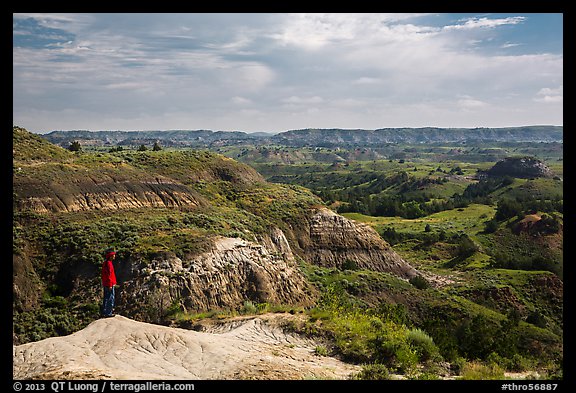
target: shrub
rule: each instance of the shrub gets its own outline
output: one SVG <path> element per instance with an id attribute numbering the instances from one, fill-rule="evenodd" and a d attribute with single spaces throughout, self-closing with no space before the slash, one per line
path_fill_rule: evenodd
<path id="1" fill-rule="evenodd" d="M 315 347 L 314 352 L 315 355 L 324 357 L 327 356 L 328 356 L 328 349 L 323 345 L 319 345 Z"/>
<path id="2" fill-rule="evenodd" d="M 258 310 L 257 311 L 257 307 L 252 301 L 246 300 L 248 301 L 244 301 L 243 307 L 241 311 L 241 314 L 256 314 Z"/>
<path id="3" fill-rule="evenodd" d="M 517 201 L 509 199 L 503 199 L 498 202 L 497 209 L 495 216 L 495 219 L 499 221 L 503 221 L 518 215 L 522 213 L 522 207 Z"/>
<path id="4" fill-rule="evenodd" d="M 408 331 L 407 338 L 408 343 L 414 348 L 419 357 L 420 361 L 434 360 L 435 362 L 441 358 L 440 353 L 438 348 L 431 337 L 427 333 L 420 329 L 415 328 Z"/>
<path id="5" fill-rule="evenodd" d="M 408 311 L 407 307 L 403 304 L 399 303 L 397 304 L 381 303 L 376 311 L 376 312 L 380 319 L 384 321 L 393 322 L 399 324 L 407 324 L 409 320 L 408 315 Z"/>
<path id="6" fill-rule="evenodd" d="M 458 238 L 457 259 L 463 260 L 471 256 L 478 251 L 478 247 L 471 238 L 464 234 L 459 240 Z"/>
<path id="7" fill-rule="evenodd" d="M 461 323 L 456 332 L 456 336 L 458 340 L 459 348 L 468 358 L 484 359 L 492 352 L 497 349 L 497 340 L 499 337 L 499 326 L 484 315 L 478 314 L 470 320 L 465 320 Z"/>
<path id="8" fill-rule="evenodd" d="M 68 148 L 68 150 L 73 152 L 77 152 L 82 150 L 81 145 L 78 141 L 74 141 L 72 142 L 71 142 Z"/>
<path id="9" fill-rule="evenodd" d="M 409 281 L 412 285 L 419 289 L 426 289 L 430 287 L 429 283 L 424 277 L 420 276 L 413 276 Z"/>
<path id="10" fill-rule="evenodd" d="M 354 260 L 348 259 L 346 259 L 342 265 L 342 270 L 358 270 L 358 268 L 357 264 Z"/>
<path id="11" fill-rule="evenodd" d="M 376 363 L 372 364 L 368 364 L 363 366 L 361 371 L 351 377 L 351 379 L 358 380 L 389 380 L 390 378 L 389 372 L 388 368 L 384 365 Z"/>
<path id="12" fill-rule="evenodd" d="M 464 366 L 461 373 L 461 379 L 466 380 L 499 380 L 504 379 L 504 372 L 502 368 L 496 364 L 492 363 L 488 365 L 483 364 L 478 362 L 467 362 Z"/>
<path id="13" fill-rule="evenodd" d="M 487 221 L 486 220 L 485 225 L 484 232 L 487 234 L 494 233 L 498 228 L 498 222 L 496 219 L 492 219 Z"/>
<path id="14" fill-rule="evenodd" d="M 407 329 L 403 326 L 397 325 L 388 321 L 382 330 L 373 338 L 367 340 L 369 347 L 374 354 L 374 360 L 389 367 L 393 367 L 402 372 L 410 371 L 415 367 L 418 362 L 418 355 L 415 350 L 411 347 L 407 339 Z"/>

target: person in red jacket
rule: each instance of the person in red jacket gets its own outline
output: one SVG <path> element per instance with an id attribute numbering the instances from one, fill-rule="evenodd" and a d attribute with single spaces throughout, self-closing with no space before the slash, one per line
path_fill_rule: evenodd
<path id="1" fill-rule="evenodd" d="M 113 311 L 115 300 L 115 294 L 114 287 L 117 283 L 114 269 L 113 261 L 116 257 L 116 253 L 112 249 L 108 249 L 105 256 L 105 260 L 102 265 L 101 275 L 103 288 L 103 298 L 102 315 L 105 317 L 110 317 L 114 316 Z"/>

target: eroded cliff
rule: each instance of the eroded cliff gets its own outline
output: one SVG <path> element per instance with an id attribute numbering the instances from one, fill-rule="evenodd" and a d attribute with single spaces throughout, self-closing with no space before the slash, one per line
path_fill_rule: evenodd
<path id="1" fill-rule="evenodd" d="M 355 222 L 335 213 L 328 209 L 320 209 L 310 218 L 309 233 L 310 242 L 305 247 L 305 254 L 312 263 L 322 266 L 335 267 L 341 269 L 350 264 L 358 268 L 392 273 L 402 278 L 408 279 L 415 276 L 419 273 L 395 252 L 389 244 L 381 238 L 375 230 L 366 224 Z"/>
<path id="2" fill-rule="evenodd" d="M 239 238 L 217 237 L 209 251 L 184 259 L 178 257 L 172 253 L 161 253 L 149 262 L 134 263 L 126 270 L 122 288 L 124 299 L 118 306 L 128 315 L 146 317 L 146 309 L 141 307 L 144 303 L 157 310 L 176 304 L 184 311 L 203 311 L 227 308 L 236 309 L 248 300 L 257 303 L 286 304 L 306 306 L 312 304 L 316 297 L 316 291 L 308 282 L 298 267 L 291 250 L 282 232 L 275 228 L 270 235 L 260 238 L 258 242 L 247 241 Z"/>

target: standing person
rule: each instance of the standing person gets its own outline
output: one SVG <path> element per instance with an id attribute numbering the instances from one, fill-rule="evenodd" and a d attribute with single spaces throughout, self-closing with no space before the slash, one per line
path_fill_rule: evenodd
<path id="1" fill-rule="evenodd" d="M 115 298 L 115 294 L 114 287 L 117 283 L 114 269 L 113 261 L 116 256 L 116 252 L 112 249 L 107 249 L 105 257 L 105 261 L 103 262 L 101 274 L 103 289 L 103 296 L 102 315 L 105 317 L 111 317 L 115 315 L 112 313 L 114 306 Z"/>

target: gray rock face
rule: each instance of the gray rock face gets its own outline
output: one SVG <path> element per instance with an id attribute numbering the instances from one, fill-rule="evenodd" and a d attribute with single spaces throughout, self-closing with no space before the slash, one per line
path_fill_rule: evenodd
<path id="1" fill-rule="evenodd" d="M 186 186 L 167 179 L 163 179 L 158 177 L 137 182 L 133 180 L 119 179 L 104 175 L 100 181 L 82 180 L 71 181 L 67 184 L 49 183 L 51 184 L 37 183 L 27 180 L 24 184 L 25 188 L 18 202 L 18 209 L 30 209 L 39 214 L 98 210 L 112 210 L 136 208 L 177 207 L 194 207 L 206 205 L 205 200 L 195 191 Z"/>
<path id="2" fill-rule="evenodd" d="M 509 176 L 519 178 L 548 177 L 552 177 L 553 175 L 552 171 L 541 161 L 532 157 L 509 157 L 498 162 L 486 172 L 490 176 Z"/>
<path id="3" fill-rule="evenodd" d="M 310 305 L 315 298 L 315 292 L 298 268 L 291 250 L 281 230 L 273 230 L 271 235 L 263 238 L 257 243 L 237 238 L 220 237 L 215 240 L 211 250 L 185 260 L 169 254 L 159 256 L 146 266 L 133 266 L 134 277 L 123 284 L 123 291 L 126 295 L 121 307 L 127 314 L 136 316 L 148 310 L 141 308 L 143 302 L 159 312 L 177 302 L 184 311 L 201 311 L 226 308 L 237 308 L 242 306 L 245 301 L 276 304 Z"/>
<path id="4" fill-rule="evenodd" d="M 342 268 L 346 264 L 352 264 L 358 268 L 391 273 L 407 279 L 417 276 L 418 272 L 398 255 L 387 242 L 382 239 L 374 229 L 365 224 L 355 222 L 326 209 L 322 209 L 313 215 L 310 224 L 310 245 L 307 251 L 311 263 L 322 266 Z"/>

